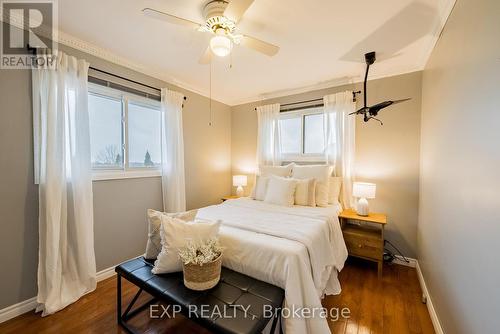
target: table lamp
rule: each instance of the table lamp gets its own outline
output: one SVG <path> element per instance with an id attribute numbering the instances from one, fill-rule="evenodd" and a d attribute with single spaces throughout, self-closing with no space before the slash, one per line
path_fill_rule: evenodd
<path id="1" fill-rule="evenodd" d="M 372 183 L 358 182 L 354 182 L 353 187 L 353 196 L 359 198 L 356 207 L 356 213 L 361 216 L 369 216 L 369 207 L 367 199 L 371 199 L 375 198 L 376 190 L 376 185 Z"/>
<path id="2" fill-rule="evenodd" d="M 237 187 L 236 193 L 238 197 L 239 197 L 243 196 L 244 192 L 243 187 L 247 185 L 247 176 L 245 175 L 234 175 L 233 178 L 233 186 Z"/>

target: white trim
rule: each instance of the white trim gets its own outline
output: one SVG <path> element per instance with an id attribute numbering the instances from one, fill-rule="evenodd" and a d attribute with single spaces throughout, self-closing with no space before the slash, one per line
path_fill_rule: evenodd
<path id="1" fill-rule="evenodd" d="M 395 257 L 392 263 L 393 263 L 397 264 L 414 268 L 416 268 L 417 264 L 417 260 L 413 258 L 406 257 L 406 259 L 410 262 L 406 262 L 403 257 L 399 255 L 395 255 Z"/>
<path id="2" fill-rule="evenodd" d="M 7 307 L 0 310 L 0 323 L 2 323 L 16 317 L 28 312 L 36 308 L 37 304 L 36 296 L 29 299 Z M 111 277 L 115 276 L 115 267 L 120 264 L 107 268 L 96 273 L 96 278 L 97 282 L 100 282 Z M 123 263 L 138 257 L 134 257 L 130 259 L 122 262 Z"/>
<path id="3" fill-rule="evenodd" d="M 416 263 L 416 269 L 418 277 L 421 287 L 423 296 L 422 296 L 426 301 L 426 305 L 436 334 L 444 334 L 443 330 L 436 312 L 430 295 L 425 282 L 422 271 L 421 270 L 418 261 Z"/>
<path id="4" fill-rule="evenodd" d="M 114 276 L 115 274 L 116 276 L 115 267 L 117 266 L 114 266 L 107 268 L 96 273 L 96 277 L 97 283 Z"/>
<path id="5" fill-rule="evenodd" d="M 18 316 L 35 309 L 37 304 L 36 297 L 34 297 L 16 304 L 12 305 L 1 310 L 0 311 L 0 323 L 4 322 Z"/>
<path id="6" fill-rule="evenodd" d="M 160 177 L 162 174 L 161 170 L 155 169 L 149 170 L 103 170 L 101 171 L 97 170 L 93 170 L 92 175 L 92 180 L 95 181 L 113 180 L 120 179 L 141 178 L 156 177 Z"/>

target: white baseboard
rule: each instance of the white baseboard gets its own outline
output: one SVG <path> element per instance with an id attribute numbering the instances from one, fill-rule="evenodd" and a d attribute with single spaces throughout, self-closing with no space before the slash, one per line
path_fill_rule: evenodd
<path id="1" fill-rule="evenodd" d="M 36 308 L 37 304 L 36 297 L 34 297 L 29 299 L 7 307 L 0 310 L 0 323 L 4 322 L 18 316 L 30 311 Z M 116 266 L 111 267 L 107 268 L 96 273 L 97 282 L 100 282 L 113 276 L 116 274 L 114 270 Z"/>
<path id="2" fill-rule="evenodd" d="M 100 282 L 104 280 L 114 276 L 116 274 L 115 269 L 116 266 L 113 266 L 106 269 L 100 271 L 96 273 L 96 278 L 97 282 Z"/>
<path id="3" fill-rule="evenodd" d="M 418 263 L 418 261 L 416 261 L 416 269 L 418 277 L 421 287 L 423 295 L 423 299 L 424 297 L 426 299 L 426 303 L 430 317 L 434 327 L 436 334 L 444 334 L 444 332 L 441 325 L 433 304 L 431 296 L 430 296 L 423 276 L 422 272 Z"/>
<path id="4" fill-rule="evenodd" d="M 16 304 L 12 305 L 1 310 L 0 311 L 0 323 L 4 322 L 18 316 L 35 309 L 37 304 L 36 297 L 34 297 Z"/>
<path id="5" fill-rule="evenodd" d="M 414 268 L 416 268 L 417 264 L 417 260 L 413 258 L 406 257 L 406 260 L 408 260 L 408 262 L 405 261 L 403 257 L 399 255 L 395 255 L 395 257 L 393 261 L 393 263 L 397 264 Z"/>

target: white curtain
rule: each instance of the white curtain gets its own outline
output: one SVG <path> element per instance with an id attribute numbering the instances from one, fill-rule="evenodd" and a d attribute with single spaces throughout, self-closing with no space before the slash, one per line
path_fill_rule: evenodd
<path id="1" fill-rule="evenodd" d="M 37 311 L 42 311 L 42 316 L 48 315 L 60 310 L 80 298 L 84 294 L 94 290 L 96 286 L 96 268 L 94 250 L 93 217 L 93 205 L 89 127 L 87 74 L 89 63 L 58 51 L 56 67 L 52 69 L 44 68 L 32 69 L 33 107 L 36 171 L 36 180 L 39 184 L 39 247 Z"/>
<path id="2" fill-rule="evenodd" d="M 184 98 L 183 94 L 164 88 L 161 94 L 162 116 L 162 190 L 164 211 L 169 212 L 178 212 L 186 210 L 185 187 L 184 156 L 183 131 L 182 108 Z"/>
<path id="3" fill-rule="evenodd" d="M 280 104 L 271 104 L 257 107 L 258 126 L 257 149 L 257 162 L 258 166 L 267 165 L 279 165 L 281 162 L 281 149 L 279 131 L 279 122 Z"/>
<path id="4" fill-rule="evenodd" d="M 354 174 L 355 144 L 355 117 L 349 114 L 355 111 L 356 105 L 353 101 L 353 96 L 351 91 L 347 91 L 340 93 L 324 96 L 324 128 L 326 145 L 325 152 L 325 158 L 327 163 L 335 166 L 336 175 L 342 177 L 342 182 L 341 201 L 345 208 L 349 208 L 354 207 L 354 200 L 352 196 L 352 186 Z"/>

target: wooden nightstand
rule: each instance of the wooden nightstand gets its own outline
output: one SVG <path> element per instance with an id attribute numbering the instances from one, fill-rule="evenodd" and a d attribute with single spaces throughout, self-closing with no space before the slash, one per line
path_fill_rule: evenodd
<path id="1" fill-rule="evenodd" d="M 238 196 L 234 195 L 228 195 L 230 196 L 225 196 L 221 198 L 222 202 L 226 201 L 227 200 L 240 198 Z"/>
<path id="2" fill-rule="evenodd" d="M 382 277 L 384 242 L 384 228 L 387 223 L 387 215 L 380 213 L 371 213 L 367 216 L 358 216 L 354 210 L 344 210 L 339 216 L 345 242 L 350 256 L 362 258 L 368 260 L 377 262 L 378 266 L 378 278 Z"/>

